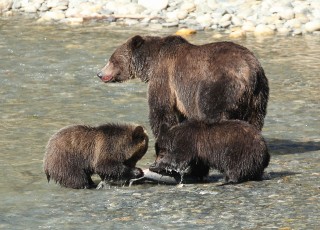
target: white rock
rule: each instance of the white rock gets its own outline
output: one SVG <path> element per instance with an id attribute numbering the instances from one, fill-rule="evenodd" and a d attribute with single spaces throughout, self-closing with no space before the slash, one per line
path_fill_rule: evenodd
<path id="1" fill-rule="evenodd" d="M 188 11 L 184 10 L 180 10 L 179 12 L 178 10 L 177 17 L 180 21 L 181 20 L 185 19 L 188 15 Z"/>
<path id="2" fill-rule="evenodd" d="M 309 10 L 308 5 L 304 4 L 300 4 L 293 7 L 295 8 L 293 10 L 295 14 L 305 14 L 309 13 Z"/>
<path id="3" fill-rule="evenodd" d="M 302 14 L 295 14 L 295 18 L 299 20 L 302 24 L 304 24 L 310 21 L 309 20 L 309 19 L 306 15 Z"/>
<path id="4" fill-rule="evenodd" d="M 243 23 L 242 29 L 247 32 L 253 32 L 255 29 L 255 25 L 254 23 L 250 21 L 247 21 Z"/>
<path id="5" fill-rule="evenodd" d="M 229 21 L 231 20 L 232 16 L 231 14 L 225 14 L 225 16 L 224 14 L 220 20 L 220 22 L 224 22 Z"/>
<path id="6" fill-rule="evenodd" d="M 34 5 L 30 4 L 31 5 L 26 6 L 24 9 L 25 12 L 28 13 L 36 13 L 38 8 Z"/>
<path id="7" fill-rule="evenodd" d="M 142 6 L 137 4 L 131 3 L 127 4 L 125 4 L 120 6 L 120 4 L 114 11 L 115 13 L 121 15 L 131 15 L 140 14 L 146 9 Z"/>
<path id="8" fill-rule="evenodd" d="M 166 8 L 168 5 L 168 0 L 138 0 L 138 4 L 143 6 L 144 7 L 148 9 L 154 10 L 158 10 L 159 11 Z"/>
<path id="9" fill-rule="evenodd" d="M 79 9 L 75 8 L 68 8 L 65 12 L 65 16 L 68 18 L 82 18 L 80 17 L 80 13 Z"/>
<path id="10" fill-rule="evenodd" d="M 125 19 L 125 21 L 124 21 L 126 25 L 133 26 L 131 25 L 136 25 L 140 22 L 138 20 L 132 19 Z"/>
<path id="11" fill-rule="evenodd" d="M 301 23 L 299 19 L 293 19 L 286 21 L 284 24 L 284 26 L 288 28 L 292 28 L 297 29 L 301 27 Z"/>
<path id="12" fill-rule="evenodd" d="M 207 0 L 208 7 L 213 10 L 216 10 L 219 6 L 219 4 L 217 4 L 216 0 Z"/>
<path id="13" fill-rule="evenodd" d="M 305 24 L 305 28 L 307 32 L 311 32 L 318 31 L 320 30 L 320 19 L 316 19 L 318 20 L 314 20 L 309 22 Z"/>
<path id="14" fill-rule="evenodd" d="M 219 22 L 219 26 L 223 28 L 226 28 L 230 26 L 231 25 L 231 21 L 221 21 L 223 22 Z"/>
<path id="15" fill-rule="evenodd" d="M 241 26 L 243 23 L 243 21 L 238 17 L 234 15 L 233 14 L 231 21 L 233 25 L 237 26 Z"/>
<path id="16" fill-rule="evenodd" d="M 260 25 L 257 25 L 254 31 L 254 35 L 257 36 L 269 36 L 274 34 L 275 33 L 273 29 L 272 30 L 269 26 L 262 24 L 258 24 Z"/>
<path id="17" fill-rule="evenodd" d="M 204 14 L 199 16 L 196 18 L 196 20 L 201 26 L 206 27 L 210 27 L 212 23 L 212 19 L 210 15 L 208 14 Z"/>
<path id="18" fill-rule="evenodd" d="M 64 10 L 68 9 L 68 6 L 66 5 L 60 5 L 51 9 L 54 10 Z"/>
<path id="19" fill-rule="evenodd" d="M 65 18 L 65 14 L 61 11 L 48 11 L 44 13 L 41 17 L 42 20 L 47 21 L 55 20 L 57 21 Z"/>
<path id="20" fill-rule="evenodd" d="M 245 31 L 240 29 L 241 30 L 237 30 L 230 33 L 229 36 L 231 38 L 237 38 L 246 37 L 246 32 Z"/>
<path id="21" fill-rule="evenodd" d="M 167 12 L 166 15 L 166 21 L 170 21 L 175 20 L 175 21 L 179 18 L 177 16 L 178 12 L 176 11 L 172 11 L 174 12 Z"/>
<path id="22" fill-rule="evenodd" d="M 293 36 L 298 35 L 302 35 L 302 30 L 300 29 L 295 29 L 292 34 Z"/>
<path id="23" fill-rule="evenodd" d="M 6 11 L 8 11 L 13 5 L 13 0 L 1 0 L 0 3 L 0 13 Z"/>
<path id="24" fill-rule="evenodd" d="M 280 27 L 282 28 L 278 28 L 277 31 L 279 34 L 284 35 L 288 35 L 290 32 L 291 31 L 287 28 L 286 28 Z"/>
<path id="25" fill-rule="evenodd" d="M 47 3 L 47 7 L 50 8 L 55 8 L 59 6 L 67 6 L 69 2 L 68 0 L 48 0 L 46 1 Z"/>
<path id="26" fill-rule="evenodd" d="M 41 6 L 44 0 L 35 0 L 31 2 L 28 3 L 30 4 L 25 4 L 24 7 L 24 11 L 27 13 L 34 13 L 38 11 L 38 10 Z"/>
<path id="27" fill-rule="evenodd" d="M 294 18 L 295 15 L 293 9 L 288 7 L 283 7 L 285 8 L 281 8 L 283 9 L 279 12 L 278 13 L 281 19 L 289 20 Z"/>
<path id="28" fill-rule="evenodd" d="M 63 19 L 63 23 L 64 22 L 71 25 L 78 25 L 83 23 L 83 18 L 65 18 L 67 19 Z"/>
<path id="29" fill-rule="evenodd" d="M 192 12 L 196 9 L 196 5 L 194 3 L 190 2 L 185 2 L 181 5 L 180 9 L 183 10 L 187 11 L 188 13 Z"/>

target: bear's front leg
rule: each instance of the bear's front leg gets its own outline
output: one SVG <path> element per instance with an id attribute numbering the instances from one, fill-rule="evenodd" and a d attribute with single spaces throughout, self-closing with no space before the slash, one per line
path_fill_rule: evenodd
<path id="1" fill-rule="evenodd" d="M 135 178 L 142 177 L 143 175 L 143 171 L 139 168 L 133 167 L 129 167 L 125 165 L 121 162 L 111 162 L 109 161 L 108 163 L 102 164 L 97 165 L 95 173 L 99 175 L 102 181 L 109 180 L 113 181 L 128 180 Z"/>
<path id="2" fill-rule="evenodd" d="M 152 131 L 155 137 L 157 138 L 159 134 L 160 128 L 162 124 L 166 124 L 170 127 L 171 127 L 179 123 L 179 117 L 176 110 L 175 105 L 175 100 L 174 98 L 168 90 L 163 88 L 159 89 L 152 88 L 152 85 L 150 85 L 149 90 L 149 95 L 148 99 L 149 107 L 149 120 Z"/>

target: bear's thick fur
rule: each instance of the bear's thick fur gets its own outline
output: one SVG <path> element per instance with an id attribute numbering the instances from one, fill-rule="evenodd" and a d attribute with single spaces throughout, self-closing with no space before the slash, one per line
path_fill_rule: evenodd
<path id="1" fill-rule="evenodd" d="M 127 124 L 120 125 L 114 124 L 106 124 L 95 127 L 82 125 L 74 125 L 63 128 L 51 137 L 46 147 L 46 152 L 44 158 L 44 171 L 49 182 L 51 178 L 63 186 L 78 189 L 96 187 L 91 178 L 91 174 L 98 174 L 103 181 L 108 179 L 117 180 L 126 180 L 143 176 L 142 170 L 135 167 L 137 161 L 141 159 L 147 151 L 148 145 L 148 137 L 142 126 L 131 125 Z"/>
<path id="2" fill-rule="evenodd" d="M 237 120 L 231 120 L 229 121 L 223 121 L 216 123 L 206 123 L 202 121 L 186 121 L 169 129 L 165 124 L 162 125 L 159 136 L 156 142 L 156 151 L 157 157 L 154 163 L 150 166 L 150 170 L 158 173 L 167 174 L 172 171 L 180 173 L 183 179 L 183 174 L 195 175 L 204 177 L 208 175 L 210 168 L 216 169 L 223 173 L 226 183 L 237 183 L 249 180 L 261 180 L 264 169 L 269 165 L 270 156 L 264 139 L 258 130 L 246 122 Z"/>
<path id="3" fill-rule="evenodd" d="M 97 75 L 105 82 L 120 82 L 137 77 L 148 84 L 149 119 L 154 136 L 158 136 L 161 124 L 166 123 L 171 127 L 186 119 L 214 121 L 237 119 L 247 121 L 258 129 L 262 129 L 266 112 L 269 93 L 268 81 L 263 69 L 254 54 L 246 48 L 231 42 L 219 42 L 202 45 L 193 45 L 183 38 L 179 36 L 155 37 L 150 36 L 142 37 L 138 35 L 131 38 L 115 50 L 105 67 Z"/>

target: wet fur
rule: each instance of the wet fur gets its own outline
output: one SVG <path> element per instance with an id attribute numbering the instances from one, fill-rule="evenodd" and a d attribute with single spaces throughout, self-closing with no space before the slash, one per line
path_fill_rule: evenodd
<path id="1" fill-rule="evenodd" d="M 201 45 L 193 45 L 180 36 L 156 37 L 148 36 L 142 37 L 138 35 L 132 38 L 116 49 L 108 61 L 115 65 L 104 67 L 98 75 L 101 79 L 105 74 L 114 75 L 111 81 L 120 82 L 136 77 L 149 84 L 148 96 L 150 124 L 154 135 L 158 136 L 161 124 L 167 123 L 170 127 L 188 119 L 194 119 L 215 122 L 227 119 L 237 119 L 247 121 L 258 129 L 262 129 L 266 112 L 269 93 L 268 81 L 263 69 L 254 54 L 246 48 L 231 42 L 219 42 Z"/>
<path id="2" fill-rule="evenodd" d="M 69 126 L 62 129 L 52 136 L 48 142 L 44 159 L 44 171 L 47 177 L 48 182 L 52 179 L 63 186 L 73 188 L 87 188 L 96 187 L 91 178 L 91 174 L 98 174 L 102 180 L 111 179 L 129 179 L 138 177 L 143 175 L 142 170 L 135 167 L 137 161 L 141 159 L 147 150 L 148 144 L 148 137 L 145 131 L 141 126 L 109 124 L 93 127 L 82 125 Z"/>
<path id="3" fill-rule="evenodd" d="M 245 122 L 233 120 L 235 121 L 223 121 L 211 124 L 205 122 L 193 121 L 187 121 L 180 124 L 169 129 L 166 125 L 162 126 L 160 134 L 156 142 L 156 149 L 157 159 L 150 168 L 151 171 L 162 173 L 168 172 L 171 170 L 182 173 L 197 173 L 198 176 L 207 176 L 210 168 L 216 169 L 223 173 L 226 183 L 237 183 L 249 180 L 261 180 L 264 169 L 268 166 L 270 158 L 265 140 L 257 129 Z M 194 164 L 198 163 L 200 167 Z"/>

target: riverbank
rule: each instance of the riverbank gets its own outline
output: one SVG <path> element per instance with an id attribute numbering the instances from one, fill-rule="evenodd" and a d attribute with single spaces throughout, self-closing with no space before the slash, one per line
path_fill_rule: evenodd
<path id="1" fill-rule="evenodd" d="M 64 23 L 72 25 L 81 24 L 88 20 L 98 20 L 114 25 L 150 27 L 160 29 L 165 27 L 188 28 L 185 32 L 190 33 L 201 30 L 212 30 L 229 34 L 230 37 L 244 37 L 248 35 L 263 36 L 271 36 L 276 34 L 283 35 L 298 35 L 311 34 L 320 35 L 320 1 L 316 0 L 263 0 L 259 1 L 255 0 L 168 0 L 55 0 L 2 0 L 0 4 L 1 17 L 10 17 L 18 14 L 22 14 L 33 17 L 39 23 Z"/>

